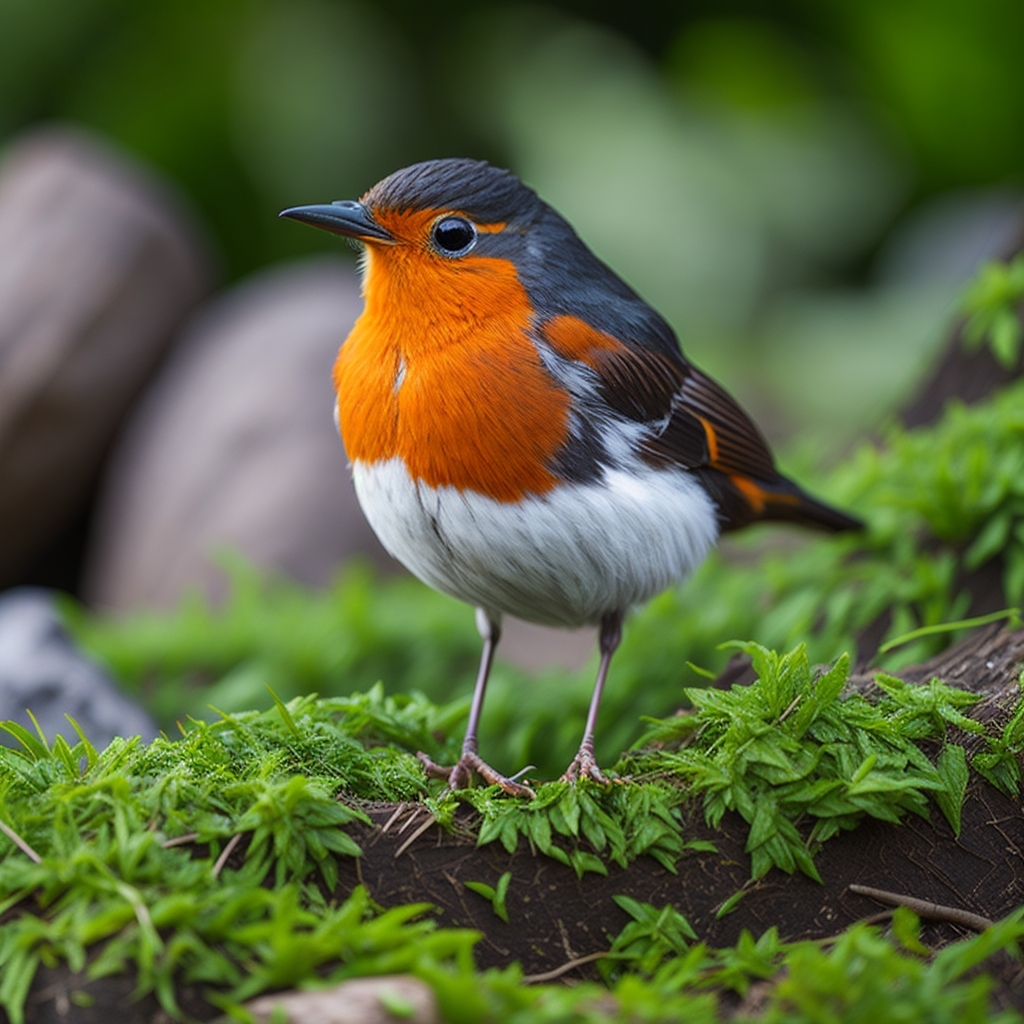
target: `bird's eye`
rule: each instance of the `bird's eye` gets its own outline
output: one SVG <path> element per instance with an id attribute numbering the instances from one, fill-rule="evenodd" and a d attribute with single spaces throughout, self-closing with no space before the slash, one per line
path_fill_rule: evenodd
<path id="1" fill-rule="evenodd" d="M 432 231 L 432 239 L 437 249 L 445 256 L 461 256 L 475 244 L 477 233 L 473 224 L 464 218 L 456 216 L 448 216 L 437 221 L 434 225 Z"/>

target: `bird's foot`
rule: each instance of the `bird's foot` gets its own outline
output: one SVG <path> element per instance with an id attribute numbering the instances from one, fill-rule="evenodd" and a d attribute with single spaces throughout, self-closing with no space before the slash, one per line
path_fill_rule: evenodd
<path id="1" fill-rule="evenodd" d="M 594 751 L 584 746 L 578 752 L 562 776 L 560 781 L 574 783 L 579 779 L 585 777 L 604 785 L 611 785 L 612 781 L 602 772 L 596 761 Z"/>
<path id="2" fill-rule="evenodd" d="M 535 798 L 536 794 L 531 788 L 506 777 L 491 767 L 474 752 L 464 752 L 455 766 L 442 766 L 437 764 L 422 751 L 417 753 L 417 757 L 423 766 L 427 776 L 436 779 L 447 780 L 449 788 L 454 789 L 468 788 L 474 771 L 488 784 L 497 785 L 510 796 Z"/>

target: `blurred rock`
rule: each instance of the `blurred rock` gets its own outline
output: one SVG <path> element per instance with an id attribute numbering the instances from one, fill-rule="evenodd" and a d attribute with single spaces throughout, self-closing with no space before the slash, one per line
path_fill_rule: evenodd
<path id="1" fill-rule="evenodd" d="M 97 604 L 117 609 L 171 605 L 190 587 L 200 586 L 215 598 L 223 591 L 224 579 L 214 560 L 219 549 L 236 548 L 258 565 L 277 570 L 311 586 L 327 583 L 343 558 L 368 552 L 382 564 L 394 565 L 380 547 L 359 509 L 333 418 L 332 363 L 362 306 L 356 272 L 340 260 L 316 260 L 265 273 L 219 300 L 197 319 L 166 364 L 124 434 L 101 492 L 84 584 L 86 595 Z"/>
<path id="2" fill-rule="evenodd" d="M 212 279 L 210 255 L 183 208 L 148 175 L 82 132 L 55 127 L 30 133 L 8 148 L 0 168 L 0 587 L 14 580 L 83 508 L 112 437 L 126 409 L 139 392 L 180 321 L 210 288 Z"/>
<path id="3" fill-rule="evenodd" d="M 353 979 L 329 989 L 308 991 L 293 991 L 263 996 L 244 1004 L 256 1024 L 389 1024 L 401 1020 L 414 1024 L 440 1024 L 441 1019 L 433 992 L 427 984 L 414 977 L 395 975 Z"/>
<path id="4" fill-rule="evenodd" d="M 59 733 L 73 746 L 79 739 L 64 714 L 71 716 L 96 748 L 104 749 L 115 736 L 140 736 L 147 741 L 157 736 L 157 729 L 147 714 L 124 694 L 98 665 L 80 653 L 61 622 L 51 592 L 34 588 L 17 588 L 0 595 L 0 720 L 13 720 L 36 733 L 26 710 L 30 709 L 50 742 Z M 1 741 L 10 746 L 17 742 L 5 733 Z"/>

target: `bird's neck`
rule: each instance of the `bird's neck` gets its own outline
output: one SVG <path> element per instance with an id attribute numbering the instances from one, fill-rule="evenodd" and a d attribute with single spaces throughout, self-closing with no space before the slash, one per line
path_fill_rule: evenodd
<path id="1" fill-rule="evenodd" d="M 448 486 L 475 491 L 501 501 L 515 501 L 530 493 L 543 494 L 557 483 L 548 465 L 568 434 L 568 396 L 553 383 L 528 335 L 534 311 L 510 261 L 480 257 L 438 273 L 427 261 L 390 250 L 382 255 L 370 254 L 364 288 L 366 307 L 341 350 L 335 368 L 340 428 L 350 460 L 372 464 L 399 456 L 412 477 L 434 487 Z"/>

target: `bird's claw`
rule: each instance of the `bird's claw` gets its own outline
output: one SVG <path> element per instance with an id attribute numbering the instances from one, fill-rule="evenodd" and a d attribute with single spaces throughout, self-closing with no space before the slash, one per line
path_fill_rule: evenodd
<path id="1" fill-rule="evenodd" d="M 581 748 L 562 776 L 560 781 L 574 783 L 581 778 L 588 778 L 603 785 L 611 785 L 612 782 L 602 771 L 598 765 L 593 751 L 586 748 Z"/>
<path id="2" fill-rule="evenodd" d="M 472 780 L 472 775 L 474 771 L 488 784 L 497 785 L 510 796 L 535 798 L 536 794 L 530 787 L 517 782 L 502 775 L 485 762 L 474 752 L 464 752 L 455 766 L 442 766 L 437 764 L 423 752 L 418 752 L 417 757 L 423 766 L 426 776 L 436 779 L 447 780 L 449 788 L 454 790 L 468 788 Z"/>

